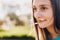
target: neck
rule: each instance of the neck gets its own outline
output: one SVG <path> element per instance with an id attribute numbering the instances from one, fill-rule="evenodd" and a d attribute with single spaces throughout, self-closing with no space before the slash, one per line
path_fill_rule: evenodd
<path id="1" fill-rule="evenodd" d="M 47 27 L 47 29 L 50 33 L 53 38 L 54 38 L 58 35 L 57 34 L 54 29 L 54 25 L 50 25 L 52 26 Z"/>

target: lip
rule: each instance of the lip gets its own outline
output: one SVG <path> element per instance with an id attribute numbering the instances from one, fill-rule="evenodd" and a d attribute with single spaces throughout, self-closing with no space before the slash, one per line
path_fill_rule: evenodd
<path id="1" fill-rule="evenodd" d="M 39 19 L 39 22 L 45 22 L 47 20 L 45 19 L 41 19 L 43 18 Z"/>

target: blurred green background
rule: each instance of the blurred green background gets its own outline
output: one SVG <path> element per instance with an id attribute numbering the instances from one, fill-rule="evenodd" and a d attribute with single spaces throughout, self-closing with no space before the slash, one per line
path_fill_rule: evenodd
<path id="1" fill-rule="evenodd" d="M 3 40 L 3 39 L 10 40 L 11 38 L 11 40 L 15 39 L 16 40 L 16 39 L 21 40 L 35 40 L 35 36 L 33 23 L 32 16 L 32 0 L 0 0 L 0 39 Z"/>
<path id="2" fill-rule="evenodd" d="M 35 40 L 35 37 L 34 32 L 31 33 L 31 31 L 30 27 L 28 26 L 17 26 L 9 30 L 0 30 L 0 38 L 5 39 L 3 38 L 8 39 L 9 38 L 10 39 L 14 39 L 27 40 Z M 32 30 L 33 31 L 33 28 Z"/>

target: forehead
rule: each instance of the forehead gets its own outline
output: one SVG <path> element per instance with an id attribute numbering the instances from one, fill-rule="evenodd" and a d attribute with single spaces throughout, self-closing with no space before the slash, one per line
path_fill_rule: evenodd
<path id="1" fill-rule="evenodd" d="M 51 5 L 50 0 L 33 0 L 33 5 Z"/>

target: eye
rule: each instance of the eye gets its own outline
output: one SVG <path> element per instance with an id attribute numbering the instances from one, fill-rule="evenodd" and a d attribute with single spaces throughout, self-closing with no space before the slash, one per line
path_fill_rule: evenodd
<path id="1" fill-rule="evenodd" d="M 33 12 L 36 12 L 37 8 L 34 7 L 33 10 Z"/>
<path id="2" fill-rule="evenodd" d="M 49 8 L 45 7 L 41 7 L 40 10 L 47 10 Z"/>
<path id="3" fill-rule="evenodd" d="M 33 8 L 33 10 L 37 10 L 37 8 Z"/>

